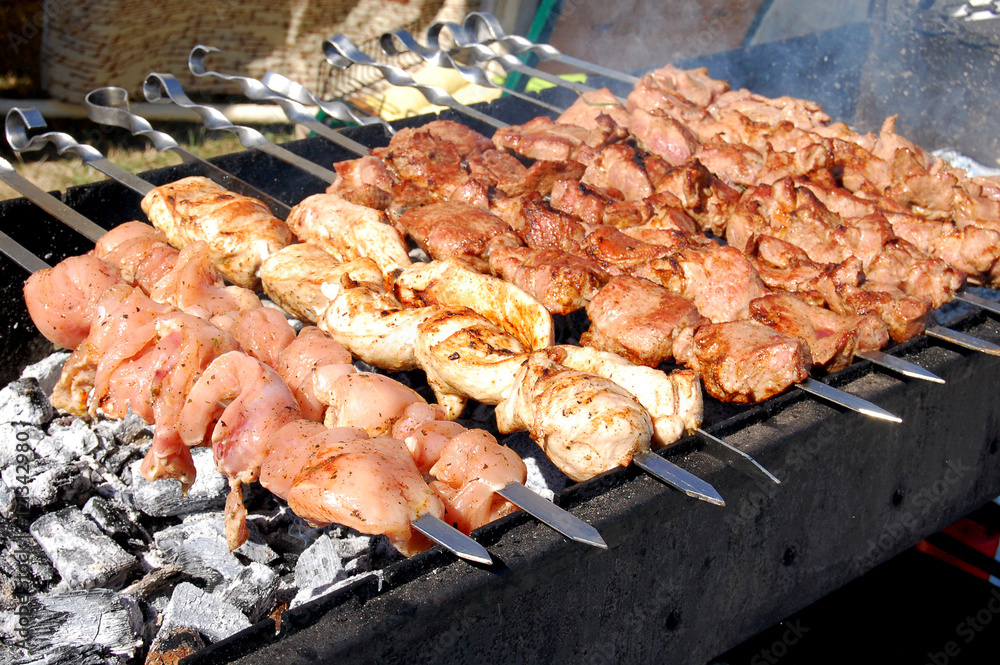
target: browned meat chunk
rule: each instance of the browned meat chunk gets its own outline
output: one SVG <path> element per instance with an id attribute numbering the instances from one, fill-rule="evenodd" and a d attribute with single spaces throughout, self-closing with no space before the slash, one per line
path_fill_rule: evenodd
<path id="1" fill-rule="evenodd" d="M 705 390 L 716 399 L 729 402 L 746 403 L 760 402 L 807 378 L 812 361 L 808 346 L 799 340 L 785 335 L 758 323 L 749 321 L 736 321 L 716 324 L 712 323 L 686 329 L 680 333 L 674 343 L 674 356 L 680 362 L 700 373 Z"/>
<path id="2" fill-rule="evenodd" d="M 809 304 L 789 294 L 770 294 L 750 302 L 751 319 L 785 334 L 800 339 L 808 345 L 814 364 L 828 372 L 835 372 L 850 365 L 856 352 L 857 336 L 853 329 L 856 318 L 842 317 L 829 310 Z"/>
<path id="3" fill-rule="evenodd" d="M 468 179 L 469 174 L 465 167 L 466 160 L 493 147 L 489 139 L 462 124 L 451 121 L 437 120 L 417 128 L 404 128 L 393 137 L 388 147 L 372 151 L 390 163 L 399 177 L 417 186 L 447 199 L 454 190 Z"/>
<path id="4" fill-rule="evenodd" d="M 501 246 L 492 250 L 489 259 L 490 268 L 493 273 L 514 284 L 533 296 L 551 313 L 565 315 L 586 306 L 610 276 L 594 262 L 556 249 L 545 249 L 537 250 L 524 247 Z"/>
<path id="5" fill-rule="evenodd" d="M 520 228 L 521 235 L 528 246 L 534 249 L 560 249 L 574 254 L 579 253 L 579 246 L 586 233 L 586 228 L 578 219 L 571 215 L 554 210 L 537 195 L 523 196 L 522 211 L 524 221 Z"/>
<path id="6" fill-rule="evenodd" d="M 670 170 L 657 182 L 656 191 L 673 195 L 681 208 L 697 222 L 702 229 L 711 231 L 720 237 L 725 232 L 729 216 L 740 200 L 740 196 L 736 191 L 710 172 L 698 160 L 691 160 L 684 164 Z"/>
<path id="7" fill-rule="evenodd" d="M 455 257 L 468 261 L 481 270 L 487 269 L 488 248 L 491 241 L 498 244 L 504 241 L 512 245 L 520 245 L 521 241 L 509 226 L 498 217 L 476 206 L 457 202 L 442 202 L 408 210 L 400 217 L 399 224 L 434 260 Z"/>
<path id="8" fill-rule="evenodd" d="M 630 121 L 630 115 L 607 87 L 591 92 L 587 92 L 580 96 L 556 121 L 561 124 L 574 125 L 592 130 L 600 130 L 602 126 L 599 116 L 603 114 L 609 117 L 614 123 L 623 128 L 628 128 Z"/>
<path id="9" fill-rule="evenodd" d="M 666 115 L 655 115 L 641 109 L 635 109 L 632 114 L 632 120 L 629 128 L 641 147 L 645 150 L 661 157 L 671 165 L 679 165 L 688 160 L 697 149 L 699 143 L 690 130 L 675 119 Z"/>
<path id="10" fill-rule="evenodd" d="M 580 246 L 580 251 L 591 258 L 613 275 L 630 274 L 636 269 L 646 265 L 650 261 L 667 256 L 678 248 L 647 243 L 632 237 L 610 226 L 602 225 L 586 236 Z"/>
<path id="11" fill-rule="evenodd" d="M 633 148 L 627 144 L 617 143 L 607 147 L 593 160 L 589 163 L 581 181 L 585 184 L 619 191 L 626 200 L 641 200 L 653 194 L 654 190 L 641 155 Z"/>
<path id="12" fill-rule="evenodd" d="M 672 294 L 662 287 L 644 279 L 619 275 L 613 278 L 600 290 L 586 308 L 592 325 L 580 339 L 581 345 L 619 354 L 634 363 L 654 367 L 672 358 L 674 337 L 682 328 L 696 325 L 701 318 L 696 308 L 690 302 Z"/>

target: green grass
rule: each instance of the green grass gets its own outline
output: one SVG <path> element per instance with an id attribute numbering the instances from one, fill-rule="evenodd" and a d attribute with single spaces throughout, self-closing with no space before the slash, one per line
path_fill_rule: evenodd
<path id="1" fill-rule="evenodd" d="M 12 164 L 19 173 L 46 191 L 63 190 L 69 187 L 104 180 L 105 176 L 94 169 L 83 165 L 77 157 L 61 157 L 42 158 L 32 161 L 16 161 Z M 181 159 L 173 152 L 159 153 L 150 147 L 113 146 L 107 149 L 106 156 L 113 162 L 134 173 L 179 164 Z M 175 132 L 177 137 L 184 147 L 200 157 L 208 158 L 240 151 L 244 149 L 235 136 L 228 135 L 217 138 L 198 140 L 195 132 L 191 132 L 186 141 Z M 0 182 L 0 200 L 20 197 L 20 194 L 5 184 Z M 290 133 L 264 132 L 269 139 L 278 143 L 291 139 Z"/>

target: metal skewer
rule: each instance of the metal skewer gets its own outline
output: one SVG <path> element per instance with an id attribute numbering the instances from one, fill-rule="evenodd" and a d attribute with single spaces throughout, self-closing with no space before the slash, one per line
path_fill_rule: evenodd
<path id="1" fill-rule="evenodd" d="M 438 67 L 455 69 L 464 79 L 478 86 L 503 90 L 504 93 L 557 114 L 563 113 L 566 109 L 550 104 L 528 94 L 506 88 L 502 85 L 494 82 L 482 68 L 460 65 L 434 41 L 430 40 L 427 46 L 418 43 L 409 32 L 403 29 L 399 29 L 381 34 L 380 44 L 384 53 L 391 56 L 400 55 L 408 51 L 414 53 L 430 64 Z"/>
<path id="2" fill-rule="evenodd" d="M 353 65 L 362 65 L 377 68 L 392 85 L 416 88 L 433 104 L 447 107 L 498 129 L 509 126 L 508 124 L 461 103 L 442 88 L 419 83 L 401 68 L 378 62 L 361 51 L 345 35 L 339 34 L 323 42 L 323 53 L 329 63 L 335 67 L 345 69 Z"/>
<path id="3" fill-rule="evenodd" d="M 939 326 L 930 326 L 925 330 L 925 334 L 931 337 L 954 344 L 960 347 L 993 355 L 1000 355 L 1000 346 L 992 343 L 964 333 Z"/>
<path id="4" fill-rule="evenodd" d="M 208 129 L 228 131 L 236 135 L 244 147 L 257 149 L 308 173 L 313 176 L 328 183 L 333 183 L 337 178 L 337 174 L 269 141 L 263 134 L 251 128 L 233 124 L 218 110 L 213 107 L 194 103 L 186 94 L 174 75 L 159 73 L 150 73 L 143 83 L 143 90 L 147 101 L 158 103 L 173 102 L 179 106 L 193 110 L 202 118 L 203 123 Z"/>
<path id="5" fill-rule="evenodd" d="M 506 34 L 500 23 L 494 15 L 484 12 L 472 12 L 466 16 L 462 26 L 481 41 L 487 36 L 498 43 L 509 52 L 515 55 L 527 52 L 535 54 L 540 60 L 558 62 L 575 69 L 585 71 L 633 85 L 639 81 L 638 77 L 627 74 L 564 54 L 551 45 L 532 42 L 523 36 Z"/>
<path id="6" fill-rule="evenodd" d="M 224 187 L 240 194 L 261 200 L 269 207 L 275 216 L 286 219 L 290 211 L 289 206 L 213 164 L 201 158 L 182 147 L 168 134 L 154 130 L 147 120 L 129 111 L 128 93 L 124 88 L 108 86 L 96 89 L 87 94 L 85 98 L 89 118 L 96 123 L 120 127 L 129 130 L 133 136 L 143 136 L 149 139 L 156 150 L 161 152 L 169 150 L 177 154 L 184 163 L 197 164 L 201 173 Z"/>
<path id="7" fill-rule="evenodd" d="M 944 379 L 918 365 L 878 350 L 856 352 L 855 356 L 869 361 L 875 364 L 892 370 L 900 373 L 908 377 L 930 381 L 935 383 L 944 384 Z"/>
<path id="8" fill-rule="evenodd" d="M 517 57 L 508 53 L 497 53 L 487 46 L 477 41 L 473 35 L 455 23 L 443 21 L 439 21 L 431 24 L 427 30 L 428 40 L 438 41 L 438 36 L 442 30 L 447 29 L 452 35 L 455 42 L 464 53 L 468 54 L 472 65 L 483 66 L 491 62 L 497 62 L 506 72 L 515 72 L 545 81 L 553 85 L 569 89 L 580 95 L 590 92 L 596 92 L 597 88 L 576 82 L 570 81 L 555 75 L 526 65 Z M 624 100 L 616 96 L 619 102 L 625 104 Z"/>
<path id="9" fill-rule="evenodd" d="M 261 77 L 260 82 L 268 88 L 286 98 L 307 106 L 316 106 L 332 117 L 343 122 L 358 122 L 363 125 L 378 124 L 392 137 L 397 131 L 388 122 L 377 116 L 362 116 L 354 112 L 347 104 L 337 101 L 327 101 L 319 99 L 315 94 L 300 84 L 278 73 L 267 71 Z"/>
<path id="10" fill-rule="evenodd" d="M 795 385 L 795 387 L 831 402 L 865 415 L 895 423 L 902 423 L 901 418 L 868 401 L 835 388 L 812 378 L 807 378 L 806 380 Z"/>
<path id="11" fill-rule="evenodd" d="M 731 464 L 740 471 L 748 475 L 762 474 L 768 479 L 776 484 L 782 483 L 779 479 L 751 456 L 700 428 L 695 433 L 702 441 L 711 447 L 713 456 L 721 457 L 726 462 Z"/>
<path id="12" fill-rule="evenodd" d="M 1000 303 L 990 300 L 974 294 L 961 292 L 954 293 L 954 300 L 966 303 L 995 314 L 1000 314 Z"/>
<path id="13" fill-rule="evenodd" d="M 304 126 L 319 135 L 360 156 L 369 155 L 369 149 L 365 146 L 333 129 L 317 119 L 300 103 L 289 99 L 265 86 L 262 82 L 249 77 L 228 75 L 206 69 L 204 61 L 207 54 L 221 52 L 218 48 L 201 45 L 196 45 L 189 54 L 188 64 L 191 72 L 198 77 L 211 76 L 237 84 L 248 98 L 255 101 L 268 101 L 276 103 L 292 123 Z"/>
<path id="14" fill-rule="evenodd" d="M 658 479 L 691 497 L 720 506 L 726 506 L 724 499 L 712 485 L 691 473 L 668 461 L 654 452 L 646 452 L 632 458 L 632 462 L 641 469 Z"/>
<path id="15" fill-rule="evenodd" d="M 548 526 L 572 540 L 607 550 L 607 544 L 593 526 L 583 521 L 540 496 L 522 484 L 515 482 L 507 485 L 496 492 Z"/>

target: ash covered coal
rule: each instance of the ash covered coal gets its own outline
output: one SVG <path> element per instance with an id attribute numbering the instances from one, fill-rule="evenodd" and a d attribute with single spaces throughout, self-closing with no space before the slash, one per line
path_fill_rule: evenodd
<path id="1" fill-rule="evenodd" d="M 68 354 L 60 352 L 25 370 L 20 378 L 0 390 L 0 662 L 24 665 L 31 663 L 173 663 L 285 609 L 317 599 L 403 558 L 384 537 L 363 535 L 342 527 L 312 528 L 265 489 L 253 484 L 244 488 L 249 539 L 232 553 L 226 543 L 223 511 L 229 483 L 215 468 L 211 449 L 192 449 L 198 479 L 185 495 L 177 480 L 146 481 L 139 471 L 142 458 L 151 445 L 152 428 L 133 414 L 120 421 L 100 419 L 91 422 L 60 413 L 47 400 Z M 566 479 L 525 435 L 507 439 L 529 466 L 528 485 L 548 497 L 566 485 Z M 497 433 L 492 409 L 474 404 L 462 417 L 463 424 Z M 396 375 L 421 390 L 419 378 Z"/>

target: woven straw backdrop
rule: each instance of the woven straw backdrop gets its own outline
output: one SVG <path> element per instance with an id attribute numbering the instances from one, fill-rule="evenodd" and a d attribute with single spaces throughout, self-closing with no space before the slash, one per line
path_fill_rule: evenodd
<path id="1" fill-rule="evenodd" d="M 314 90 L 346 93 L 351 85 L 361 85 L 366 78 L 334 72 L 321 55 L 322 40 L 342 32 L 358 44 L 369 43 L 384 31 L 404 27 L 417 35 L 433 20 L 459 20 L 478 6 L 476 0 L 160 0 L 45 0 L 45 27 L 41 51 L 43 88 L 51 97 L 78 104 L 91 89 L 106 85 L 119 85 L 129 90 L 135 99 L 141 99 L 141 82 L 150 71 L 169 72 L 178 77 L 187 90 L 217 93 L 238 93 L 236 86 L 211 78 L 196 79 L 188 71 L 187 58 L 191 48 L 198 43 L 219 47 L 223 52 L 210 56 L 209 67 L 217 71 L 259 77 L 266 69 L 278 72 Z M 401 64 L 413 64 L 412 57 Z"/>

